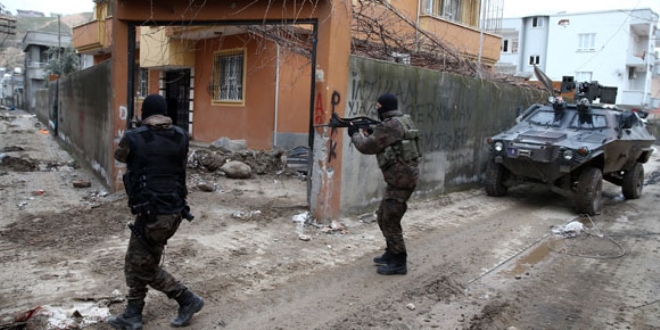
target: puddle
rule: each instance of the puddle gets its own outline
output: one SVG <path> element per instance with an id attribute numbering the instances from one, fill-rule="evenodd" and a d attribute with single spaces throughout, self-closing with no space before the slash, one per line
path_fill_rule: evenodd
<path id="1" fill-rule="evenodd" d="M 533 265 L 537 264 L 547 258 L 551 251 L 546 244 L 541 244 L 536 247 L 527 254 L 515 262 L 515 266 L 510 270 L 506 270 L 501 273 L 508 276 L 517 276 L 525 274 Z"/>

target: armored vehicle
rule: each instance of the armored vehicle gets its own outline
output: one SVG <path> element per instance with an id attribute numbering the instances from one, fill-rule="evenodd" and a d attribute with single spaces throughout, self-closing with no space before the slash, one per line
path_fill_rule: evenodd
<path id="1" fill-rule="evenodd" d="M 566 103 L 562 97 L 550 96 L 546 104 L 533 104 L 517 118 L 517 124 L 507 130 L 487 139 L 490 152 L 490 160 L 487 167 L 485 188 L 489 196 L 504 196 L 510 187 L 523 182 L 534 182 L 547 185 L 551 190 L 573 200 L 578 213 L 592 215 L 600 213 L 602 206 L 602 180 L 621 186 L 623 196 L 627 199 L 638 199 L 642 193 L 644 178 L 643 164 L 648 161 L 653 151 L 654 136 L 647 130 L 644 120 L 636 112 L 619 110 L 615 108 L 592 103 L 596 98 L 605 103 L 614 103 L 616 96 L 616 88 L 600 86 L 597 82 L 575 84 L 565 76 L 562 91 L 575 89 L 575 103 Z"/>

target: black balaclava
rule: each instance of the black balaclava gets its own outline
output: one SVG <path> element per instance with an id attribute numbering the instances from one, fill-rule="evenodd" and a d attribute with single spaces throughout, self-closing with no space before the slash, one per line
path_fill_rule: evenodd
<path id="1" fill-rule="evenodd" d="M 157 94 L 151 94 L 146 97 L 142 103 L 141 114 L 143 120 L 153 115 L 167 115 L 167 104 L 164 98 Z"/>
<path id="2" fill-rule="evenodd" d="M 382 121 L 383 117 L 383 114 L 389 111 L 398 109 L 398 102 L 397 98 L 393 95 L 389 93 L 383 93 L 378 99 L 378 103 L 381 103 L 381 107 L 377 109 L 378 111 L 379 117 Z"/>

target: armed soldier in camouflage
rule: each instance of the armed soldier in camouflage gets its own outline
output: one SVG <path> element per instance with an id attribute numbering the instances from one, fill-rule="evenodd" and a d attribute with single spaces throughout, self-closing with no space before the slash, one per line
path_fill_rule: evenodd
<path id="1" fill-rule="evenodd" d="M 175 299 L 179 304 L 178 315 L 170 322 L 173 327 L 188 326 L 195 313 L 199 312 L 204 305 L 203 299 L 196 295 L 159 266 L 163 251 L 168 239 L 174 235 L 182 221 L 182 213 L 189 221 L 193 218 L 187 211 L 186 163 L 189 145 L 188 133 L 178 127 L 172 125 L 172 119 L 166 116 L 167 108 L 166 101 L 159 95 L 153 94 L 145 98 L 142 107 L 142 125 L 125 133 L 115 153 L 116 160 L 127 164 L 128 171 L 124 176 L 124 183 L 132 213 L 136 215 L 135 223 L 130 226 L 132 231 L 125 258 L 125 277 L 129 291 L 127 297 L 127 307 L 122 314 L 109 317 L 107 322 L 116 329 L 126 329 L 135 330 L 142 329 L 142 313 L 148 286 L 165 293 L 170 299 Z"/>
<path id="2" fill-rule="evenodd" d="M 357 150 L 364 154 L 376 154 L 378 163 L 384 177 L 387 186 L 377 212 L 378 223 L 381 231 L 386 241 L 387 248 L 382 256 L 374 258 L 374 262 L 379 265 L 377 272 L 384 275 L 407 274 L 407 253 L 402 231 L 401 221 L 407 209 L 407 202 L 416 187 L 419 177 L 419 171 L 418 166 L 421 155 L 421 150 L 419 144 L 418 131 L 410 116 L 403 114 L 398 108 L 398 100 L 393 94 L 385 93 L 378 98 L 378 113 L 382 122 L 366 132 L 359 133 L 359 128 L 352 126 L 348 127 L 348 133 Z"/>

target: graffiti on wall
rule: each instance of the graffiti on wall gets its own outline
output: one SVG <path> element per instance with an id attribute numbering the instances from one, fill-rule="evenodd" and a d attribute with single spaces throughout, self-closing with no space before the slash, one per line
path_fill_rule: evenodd
<path id="1" fill-rule="evenodd" d="M 337 142 L 338 128 L 332 126 L 330 135 L 329 144 L 328 163 L 337 158 L 336 147 L 337 149 Z M 336 113 L 336 108 L 340 103 L 341 99 L 341 95 L 336 91 L 334 91 L 331 98 L 331 107 L 332 113 Z"/>
<path id="2" fill-rule="evenodd" d="M 415 92 L 416 87 L 410 85 L 407 81 L 401 80 L 375 79 L 364 79 L 354 70 L 351 74 L 351 78 L 349 90 L 350 97 L 347 101 L 346 117 L 365 116 L 374 118 L 377 117 L 377 109 L 376 104 L 379 96 L 387 91 L 398 97 L 399 105 L 414 104 Z"/>
<path id="3" fill-rule="evenodd" d="M 127 107 L 125 106 L 119 106 L 118 113 L 120 121 L 126 122 L 128 117 Z M 117 135 L 118 137 L 122 137 L 124 135 L 125 131 L 125 129 L 121 128 L 119 130 L 118 128 Z M 124 127 L 125 127 L 125 125 L 121 126 Z"/>
<path id="4" fill-rule="evenodd" d="M 317 125 L 322 125 L 324 122 L 324 117 L 325 113 L 323 107 L 322 97 L 322 93 L 320 92 L 319 92 L 316 99 L 314 113 L 314 124 Z M 316 129 L 320 132 L 320 127 Z"/>
<path id="5" fill-rule="evenodd" d="M 454 94 L 443 89 L 438 83 L 434 82 L 415 86 L 404 80 L 395 81 L 384 79 L 370 79 L 361 77 L 358 73 L 353 72 L 351 81 L 349 98 L 346 103 L 348 108 L 347 112 L 349 117 L 362 116 L 377 117 L 376 103 L 379 96 L 383 93 L 388 92 L 397 96 L 400 110 L 412 116 L 420 129 L 422 146 L 425 151 L 450 151 L 460 149 L 470 137 L 474 109 L 461 108 L 452 97 Z M 415 97 L 416 94 L 423 95 L 433 95 L 434 99 L 419 99 Z M 464 100 L 459 100 L 461 104 L 469 103 Z"/>

